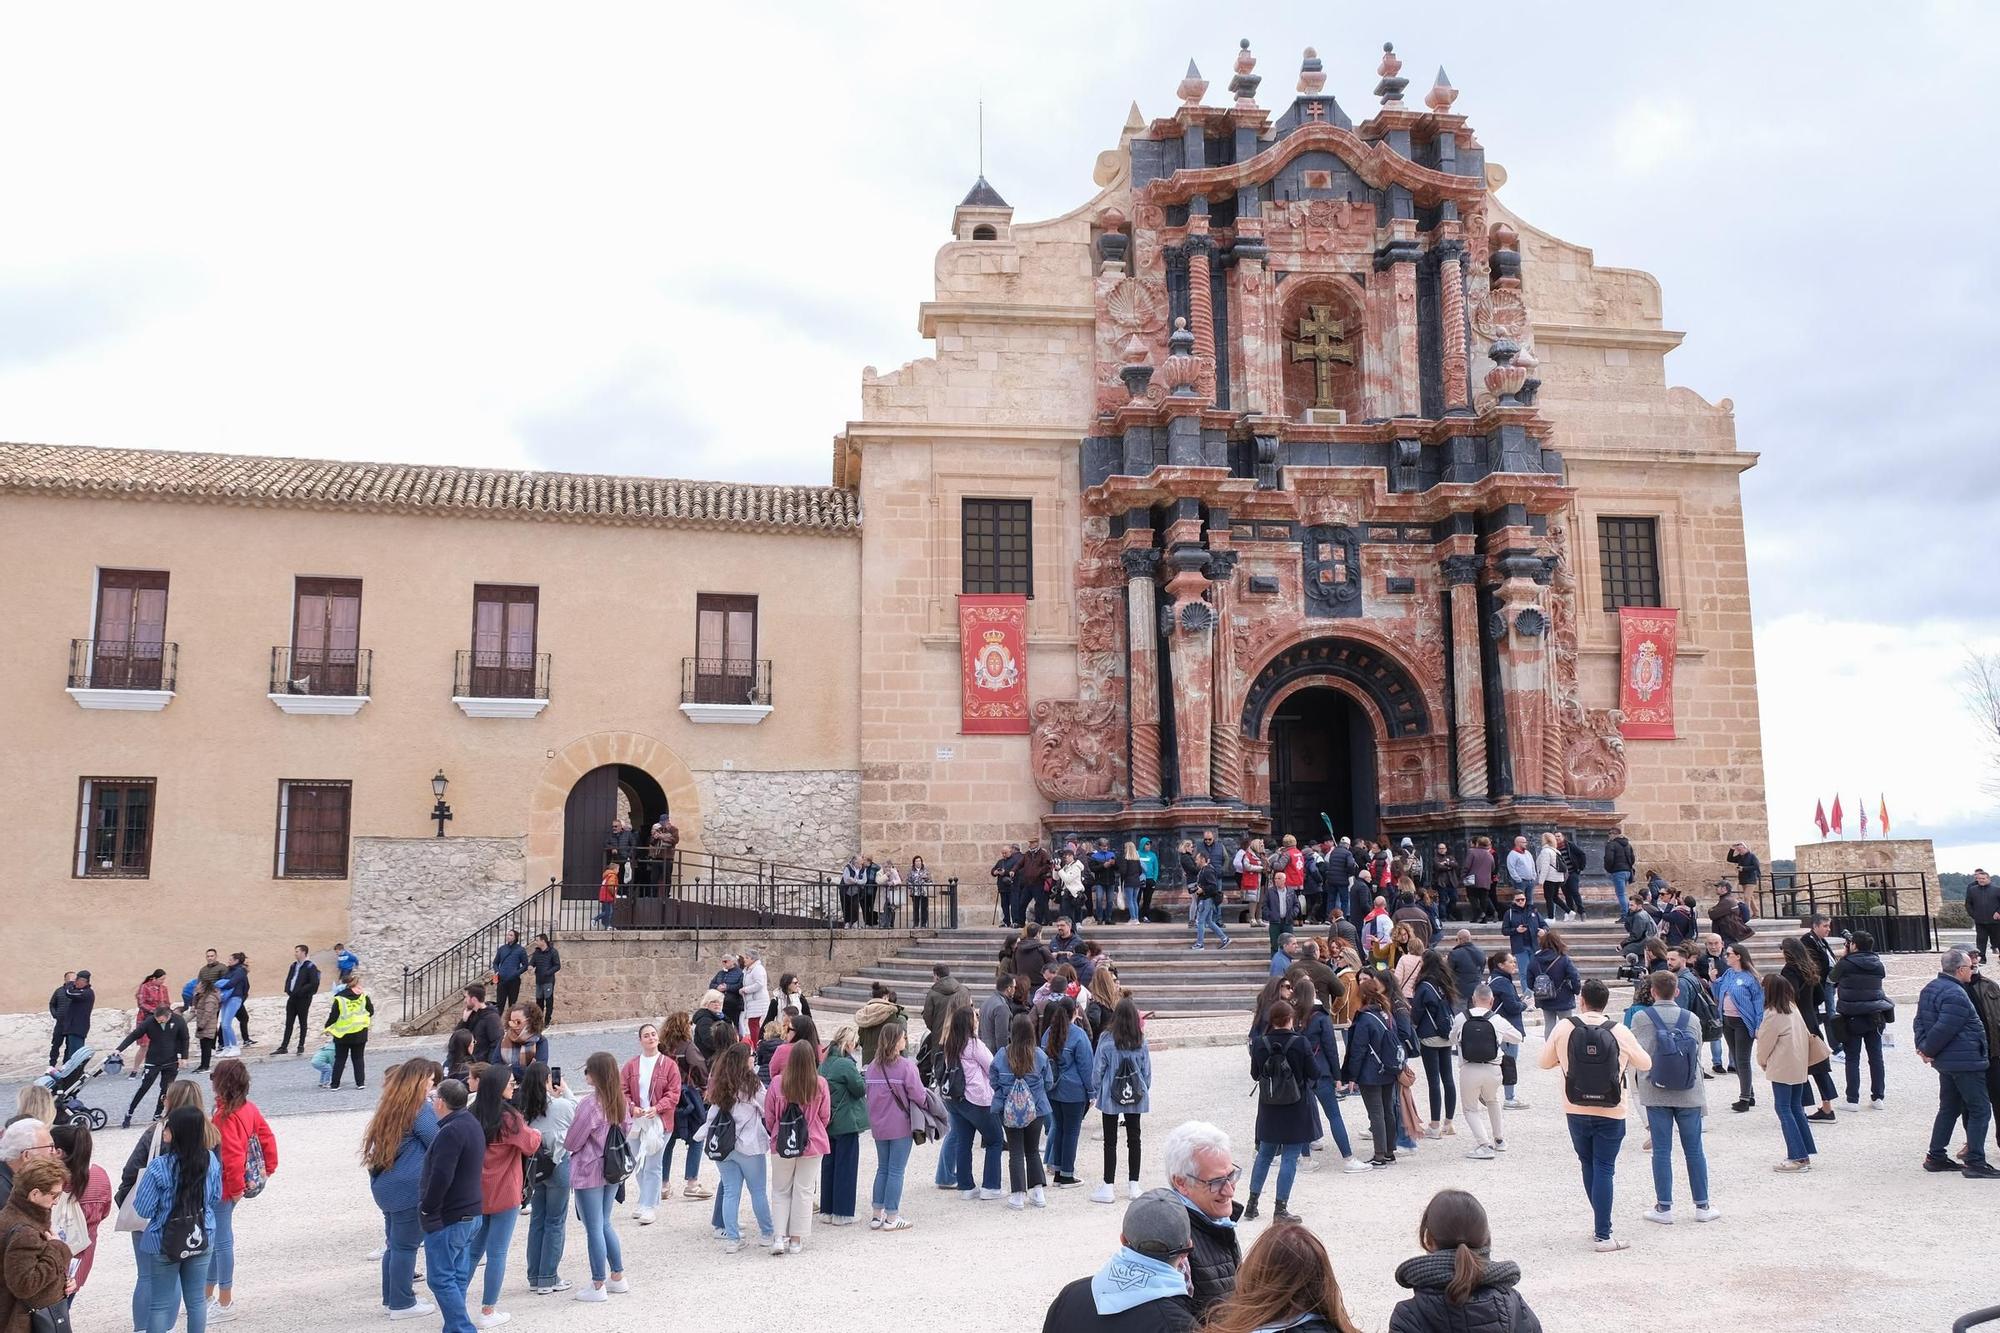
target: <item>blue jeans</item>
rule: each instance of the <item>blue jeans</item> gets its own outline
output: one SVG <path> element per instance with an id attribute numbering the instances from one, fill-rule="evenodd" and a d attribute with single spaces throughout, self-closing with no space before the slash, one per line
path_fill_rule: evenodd
<path id="1" fill-rule="evenodd" d="M 1947 1151 L 1954 1124 L 1963 1116 L 1967 1135 L 1967 1165 L 1985 1162 L 1985 1141 L 1992 1115 L 1992 1106 L 1983 1071 L 1951 1072 L 1939 1070 L 1940 1104 L 1934 1123 L 1928 1153 L 1934 1159 L 1948 1160 Z"/>
<path id="2" fill-rule="evenodd" d="M 1113 914 L 1116 891 L 1114 888 L 1099 885 L 1092 888 L 1092 907 L 1093 915 L 1099 923 L 1109 922 Z"/>
<path id="3" fill-rule="evenodd" d="M 1773 1082 L 1774 1103 L 1784 1136 L 1788 1160 L 1806 1161 L 1817 1150 L 1810 1126 L 1806 1119 L 1805 1105 L 1810 1083 L 1789 1084 Z"/>
<path id="4" fill-rule="evenodd" d="M 1083 1101 L 1071 1102 L 1052 1100 L 1053 1126 L 1049 1141 L 1048 1160 L 1055 1173 L 1068 1178 L 1076 1178 L 1076 1158 L 1081 1129 L 1089 1104 Z"/>
<path id="5" fill-rule="evenodd" d="M 406 1309 L 416 1304 L 414 1281 L 417 1252 L 423 1242 L 419 1208 L 411 1208 L 384 1213 L 385 1233 L 385 1249 L 381 1262 L 382 1304 L 390 1310 Z"/>
<path id="6" fill-rule="evenodd" d="M 1503 1093 L 1505 1102 L 1510 1103 L 1516 1102 L 1519 1043 L 1504 1043 L 1501 1048 L 1503 1059 Z"/>
<path id="7" fill-rule="evenodd" d="M 230 1201 L 216 1203 L 213 1210 L 215 1219 L 212 1241 L 208 1280 L 221 1291 L 229 1291 L 233 1288 L 234 1250 L 233 1215 L 237 1203 Z"/>
<path id="8" fill-rule="evenodd" d="M 1648 1127 L 1653 1146 L 1651 1150 L 1656 1202 L 1664 1207 L 1672 1204 L 1672 1149 L 1674 1134 L 1678 1132 L 1686 1161 L 1691 1195 L 1697 1207 L 1705 1207 L 1709 1203 L 1707 1168 L 1703 1143 L 1703 1108 L 1648 1106 L 1647 1111 Z"/>
<path id="9" fill-rule="evenodd" d="M 600 1186 L 574 1190 L 578 1214 L 585 1231 L 592 1283 L 603 1283 L 609 1273 L 623 1274 L 622 1252 L 612 1222 L 616 1186 Z"/>
<path id="10" fill-rule="evenodd" d="M 1197 943 L 1205 946 L 1206 933 L 1211 930 L 1226 944 L 1230 937 L 1220 922 L 1219 913 L 1219 904 L 1211 899 L 1204 899 L 1197 903 L 1196 918 Z"/>
<path id="11" fill-rule="evenodd" d="M 1627 891 L 1633 872 L 1620 870 L 1609 872 L 1609 878 L 1617 899 L 1618 909 L 1621 919 L 1628 913 Z"/>
<path id="12" fill-rule="evenodd" d="M 953 1175 L 958 1189 L 963 1192 L 974 1189 L 971 1160 L 973 1139 L 976 1133 L 984 1145 L 984 1157 L 980 1187 L 989 1190 L 999 1190 L 1001 1155 L 1004 1141 L 998 1115 L 994 1108 L 954 1099 L 947 1102 L 954 1133 Z"/>
<path id="13" fill-rule="evenodd" d="M 955 1188 L 957 1179 L 956 1170 L 957 1144 L 961 1135 L 961 1127 L 957 1118 L 948 1118 L 946 1134 L 940 1143 L 937 1164 L 935 1171 L 935 1184 L 940 1188 Z"/>
<path id="14" fill-rule="evenodd" d="M 144 1232 L 131 1232 L 131 1239 L 134 1255 L 136 1276 L 131 1300 L 132 1326 L 135 1331 L 148 1329 L 150 1311 L 150 1287 L 151 1257 L 139 1247 Z"/>
<path id="15" fill-rule="evenodd" d="M 871 1192 L 871 1205 L 874 1210 L 893 1216 L 899 1214 L 905 1171 L 912 1147 L 912 1139 L 908 1136 L 894 1139 L 875 1139 L 877 1166 Z"/>
<path id="16" fill-rule="evenodd" d="M 686 1143 L 686 1158 L 683 1182 L 692 1182 L 698 1179 L 702 1154 L 700 1144 L 691 1140 L 680 1139 L 669 1137 L 662 1163 L 662 1175 L 671 1174 L 675 1149 L 676 1142 Z"/>
<path id="17" fill-rule="evenodd" d="M 530 1194 L 531 1209 L 526 1258 L 527 1277 L 530 1287 L 553 1287 L 559 1280 L 559 1266 L 565 1249 L 567 1212 L 570 1195 L 570 1165 L 567 1158 L 549 1179 L 534 1187 Z"/>
<path id="18" fill-rule="evenodd" d="M 1328 1128 L 1342 1157 L 1352 1157 L 1352 1149 L 1336 1097 L 1336 1080 L 1331 1077 L 1318 1079 L 1314 1084 L 1313 1093 L 1325 1115 Z"/>
<path id="19" fill-rule="evenodd" d="M 606 902 L 600 902 L 596 916 L 596 923 L 600 928 L 607 929 L 611 927 L 613 915 L 614 903 Z"/>
<path id="20" fill-rule="evenodd" d="M 467 1313 L 465 1282 L 468 1252 L 472 1249 L 480 1223 L 479 1218 L 468 1218 L 425 1234 L 424 1240 L 426 1284 L 441 1314 L 444 1333 L 473 1333 L 475 1327 Z"/>
<path id="21" fill-rule="evenodd" d="M 1250 1183 L 1250 1192 L 1253 1199 L 1260 1193 L 1274 1157 L 1281 1157 L 1276 1188 L 1277 1200 L 1289 1200 L 1303 1144 L 1288 1144 L 1258 1143 Z"/>
<path id="22" fill-rule="evenodd" d="M 242 1006 L 242 1000 L 232 996 L 224 1000 L 219 1011 L 217 1034 L 217 1046 L 220 1051 L 230 1053 L 239 1049 L 240 1035 L 235 1026 L 236 1015 Z"/>
<path id="23" fill-rule="evenodd" d="M 495 1307 L 505 1277 L 508 1251 L 519 1217 L 519 1208 L 507 1207 L 498 1212 L 485 1214 L 479 1220 L 473 1243 L 467 1248 L 463 1261 L 463 1289 L 470 1293 L 472 1277 L 483 1259 L 485 1265 L 481 1295 L 482 1309 Z"/>
<path id="24" fill-rule="evenodd" d="M 767 1160 L 763 1153 L 752 1154 L 739 1150 L 733 1152 L 720 1163 L 720 1200 L 723 1230 L 729 1241 L 741 1240 L 740 1219 L 741 1194 L 747 1190 L 761 1237 L 768 1241 L 774 1234 L 766 1190 Z"/>
<path id="25" fill-rule="evenodd" d="M 207 1306 L 205 1288 L 210 1258 L 206 1255 L 176 1263 L 163 1260 L 157 1251 L 143 1253 L 140 1258 L 147 1275 L 148 1304 L 147 1333 L 167 1333 L 173 1327 L 179 1307 L 186 1306 L 186 1333 L 205 1333 Z"/>
<path id="26" fill-rule="evenodd" d="M 1626 1122 L 1622 1117 L 1609 1117 L 1569 1113 L 1566 1117 L 1571 1140 L 1580 1164 L 1583 1182 L 1594 1213 L 1595 1239 L 1608 1240 L 1612 1233 L 1611 1217 L 1617 1156 L 1625 1134 Z"/>
<path id="27" fill-rule="evenodd" d="M 643 1210 L 655 1210 L 659 1204 L 667 1157 L 672 1145 L 663 1143 L 661 1151 L 650 1155 L 639 1163 L 637 1172 L 638 1194 L 638 1207 Z"/>
<path id="28" fill-rule="evenodd" d="M 824 1215 L 831 1218 L 850 1219 L 855 1216 L 859 1155 L 859 1133 L 829 1135 L 829 1153 L 821 1159 L 820 1206 Z"/>

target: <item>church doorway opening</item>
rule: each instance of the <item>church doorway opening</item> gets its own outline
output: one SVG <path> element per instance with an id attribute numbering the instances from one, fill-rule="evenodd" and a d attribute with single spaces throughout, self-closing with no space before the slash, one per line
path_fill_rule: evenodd
<path id="1" fill-rule="evenodd" d="M 595 897 L 610 847 L 614 844 L 613 821 L 621 818 L 631 824 L 634 859 L 630 880 L 635 886 L 659 882 L 656 867 L 646 859 L 649 829 L 668 809 L 666 797 L 658 782 L 643 769 L 625 763 L 600 766 L 579 778 L 565 801 L 564 825 L 563 886 L 564 897 Z"/>
<path id="2" fill-rule="evenodd" d="M 1300 690 L 1284 700 L 1270 720 L 1272 838 L 1294 833 L 1301 843 L 1326 836 L 1329 821 L 1334 836 L 1374 836 L 1377 830 L 1378 800 L 1374 729 L 1361 707 L 1341 691 L 1326 686 Z"/>

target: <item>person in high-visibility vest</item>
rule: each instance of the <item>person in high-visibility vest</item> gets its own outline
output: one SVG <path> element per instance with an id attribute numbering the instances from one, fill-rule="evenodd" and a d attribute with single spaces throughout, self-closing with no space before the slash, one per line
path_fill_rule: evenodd
<path id="1" fill-rule="evenodd" d="M 365 1046 L 375 1010 L 359 975 L 352 974 L 344 990 L 336 991 L 323 1029 L 334 1043 L 334 1061 L 330 1087 L 336 1090 L 341 1086 L 342 1076 L 350 1057 L 353 1063 L 355 1088 L 365 1087 Z"/>

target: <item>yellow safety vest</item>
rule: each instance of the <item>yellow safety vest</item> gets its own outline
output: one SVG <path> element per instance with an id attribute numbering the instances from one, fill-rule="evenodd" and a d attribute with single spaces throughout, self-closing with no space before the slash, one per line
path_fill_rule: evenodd
<path id="1" fill-rule="evenodd" d="M 366 999 L 349 996 L 339 996 L 334 999 L 339 1014 L 336 1019 L 326 1030 L 332 1037 L 341 1038 L 368 1029 L 373 1021 Z"/>

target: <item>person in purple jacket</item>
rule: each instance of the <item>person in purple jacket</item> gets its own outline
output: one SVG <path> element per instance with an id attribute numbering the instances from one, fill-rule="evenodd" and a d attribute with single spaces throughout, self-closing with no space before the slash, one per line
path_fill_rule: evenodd
<path id="1" fill-rule="evenodd" d="M 901 1231 L 912 1228 L 912 1222 L 899 1214 L 906 1166 L 912 1149 L 915 1121 L 922 1116 L 935 1123 L 939 1112 L 923 1084 L 914 1061 L 905 1057 L 907 1034 L 903 1024 L 892 1020 L 882 1025 L 878 1035 L 875 1060 L 868 1065 L 864 1078 L 871 1134 L 875 1142 L 878 1163 L 872 1189 L 870 1230 Z"/>
<path id="2" fill-rule="evenodd" d="M 590 1286 L 577 1288 L 574 1299 L 587 1302 L 605 1302 L 609 1294 L 629 1292 L 619 1242 L 611 1222 L 618 1182 L 605 1180 L 605 1155 L 610 1126 L 617 1125 L 628 1137 L 631 1132 L 630 1108 L 624 1094 L 618 1062 L 610 1052 L 594 1052 L 585 1063 L 586 1080 L 594 1095 L 580 1101 L 564 1141 L 571 1169 L 571 1182 L 579 1216 L 584 1224 L 592 1281 Z"/>

